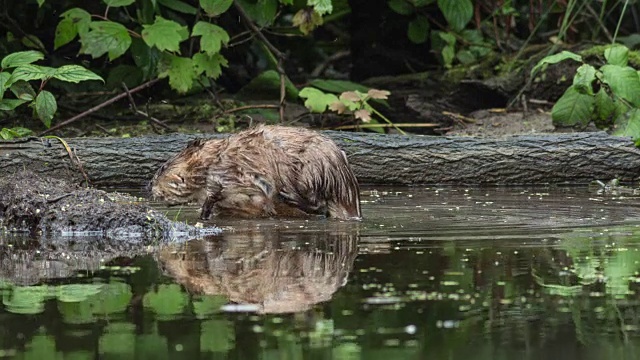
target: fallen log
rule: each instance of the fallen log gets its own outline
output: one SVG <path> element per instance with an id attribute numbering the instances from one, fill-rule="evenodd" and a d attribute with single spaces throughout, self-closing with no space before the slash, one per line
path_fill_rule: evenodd
<path id="1" fill-rule="evenodd" d="M 640 151 L 629 138 L 611 136 L 603 132 L 560 134 L 524 135 L 496 138 L 412 136 L 326 131 L 347 153 L 356 175 L 363 184 L 407 185 L 412 184 L 473 185 L 584 184 L 596 179 L 607 180 L 615 177 L 625 182 L 636 181 L 640 178 Z M 78 168 L 78 160 L 91 183 L 96 186 L 140 189 L 145 185 L 162 163 L 185 146 L 191 140 L 198 137 L 219 138 L 227 135 L 213 134 L 174 134 L 131 138 L 67 138 L 68 150 L 60 139 L 44 138 L 29 138 L 0 142 L 0 174 L 27 169 L 52 176 L 72 177 L 83 180 Z"/>

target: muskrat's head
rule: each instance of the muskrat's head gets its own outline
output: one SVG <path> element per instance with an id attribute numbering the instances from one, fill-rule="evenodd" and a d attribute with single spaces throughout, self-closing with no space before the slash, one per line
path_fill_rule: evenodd
<path id="1" fill-rule="evenodd" d="M 189 143 L 186 148 L 163 164 L 153 177 L 148 186 L 152 196 L 154 199 L 164 201 L 172 205 L 188 203 L 194 201 L 203 202 L 206 196 L 205 192 L 206 170 L 206 157 L 202 150 L 208 141 L 200 138 Z"/>

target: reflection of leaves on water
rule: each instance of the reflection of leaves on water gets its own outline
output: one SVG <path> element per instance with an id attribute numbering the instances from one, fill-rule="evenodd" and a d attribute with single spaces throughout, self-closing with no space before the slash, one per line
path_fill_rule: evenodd
<path id="1" fill-rule="evenodd" d="M 149 292 L 145 295 L 143 303 L 144 303 L 144 307 L 151 310 L 161 317 L 172 317 L 183 312 L 188 301 L 187 296 L 181 289 L 180 285 L 174 284 L 161 284 L 155 291 Z"/>

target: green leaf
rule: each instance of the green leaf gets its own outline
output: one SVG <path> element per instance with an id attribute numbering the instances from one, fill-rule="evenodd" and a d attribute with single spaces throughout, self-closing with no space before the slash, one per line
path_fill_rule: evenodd
<path id="1" fill-rule="evenodd" d="M 442 59 L 443 65 L 448 68 L 452 66 L 455 55 L 455 47 L 456 39 L 454 35 L 452 34 L 440 31 L 432 31 L 431 34 L 432 48 L 437 49 L 441 49 L 440 52 Z"/>
<path id="2" fill-rule="evenodd" d="M 81 66 L 77 65 L 65 65 L 58 68 L 53 76 L 53 77 L 63 81 L 74 83 L 78 83 L 82 81 L 91 80 L 99 80 L 103 82 L 105 81 L 100 76 Z"/>
<path id="3" fill-rule="evenodd" d="M 571 127 L 575 126 L 586 127 L 591 119 L 591 114 L 593 113 L 595 101 L 594 96 L 581 93 L 574 86 L 570 86 L 553 107 L 551 112 L 554 125 L 565 127 Z"/>
<path id="4" fill-rule="evenodd" d="M 193 56 L 193 60 L 196 71 L 198 75 L 205 73 L 207 77 L 212 77 L 210 78 L 216 79 L 220 76 L 222 71 L 222 67 L 228 67 L 228 61 L 220 54 L 215 54 L 211 56 L 204 53 L 198 53 Z"/>
<path id="5" fill-rule="evenodd" d="M 36 61 L 44 59 L 44 55 L 39 51 L 30 50 L 26 51 L 12 53 L 4 57 L 0 63 L 0 67 L 3 69 L 7 69 L 29 64 L 30 64 Z"/>
<path id="6" fill-rule="evenodd" d="M 94 59 L 108 53 L 109 60 L 113 60 L 123 55 L 127 50 L 131 44 L 131 38 L 126 28 L 121 24 L 109 21 L 98 21 L 91 22 L 89 26 L 91 30 L 84 35 L 81 34 L 81 40 L 82 46 L 79 53 L 91 55 Z"/>
<path id="7" fill-rule="evenodd" d="M 25 81 L 38 80 L 43 80 L 51 78 L 55 73 L 57 69 L 53 68 L 35 65 L 21 65 L 14 70 L 7 84 L 12 84 L 16 82 L 21 80 Z"/>
<path id="8" fill-rule="evenodd" d="M 576 89 L 583 93 L 593 95 L 593 89 L 592 84 L 596 79 L 596 69 L 592 66 L 588 64 L 582 64 L 577 70 L 573 80 L 573 85 L 576 86 Z"/>
<path id="9" fill-rule="evenodd" d="M 316 12 L 321 15 L 328 14 L 329 14 L 333 11 L 332 0 L 307 0 L 307 5 L 313 7 L 315 11 Z"/>
<path id="10" fill-rule="evenodd" d="M 425 16 L 419 15 L 409 23 L 407 35 L 410 41 L 417 44 L 420 44 L 425 42 L 429 33 L 430 28 L 428 20 Z"/>
<path id="11" fill-rule="evenodd" d="M 620 136 L 628 136 L 632 137 L 635 141 L 640 139 L 640 109 L 634 108 L 622 116 L 617 119 L 614 128 L 613 135 Z"/>
<path id="12" fill-rule="evenodd" d="M 135 66 L 122 64 L 115 67 L 110 71 L 106 81 L 106 86 L 111 89 L 121 88 L 123 82 L 129 88 L 135 87 L 141 83 L 143 75 L 142 70 Z"/>
<path id="13" fill-rule="evenodd" d="M 81 37 L 88 32 L 90 27 L 91 19 L 91 14 L 83 9 L 79 8 L 73 8 L 68 10 L 60 15 L 61 18 L 71 20 L 76 26 L 77 32 Z"/>
<path id="14" fill-rule="evenodd" d="M 191 5 L 179 0 L 157 0 L 158 3 L 168 8 L 178 12 L 187 14 L 191 15 L 195 15 L 197 12 L 197 8 Z"/>
<path id="15" fill-rule="evenodd" d="M 104 0 L 102 1 L 110 7 L 118 7 L 127 6 L 132 4 L 136 1 L 134 0 Z"/>
<path id="16" fill-rule="evenodd" d="M 628 101 L 636 107 L 640 107 L 640 78 L 635 70 L 629 67 L 624 67 L 616 65 L 610 65 L 606 64 L 600 68 L 603 74 L 603 81 L 608 84 L 615 96 L 618 96 Z"/>
<path id="17" fill-rule="evenodd" d="M 12 128 L 3 128 L 0 132 L 0 138 L 6 140 L 24 137 L 28 136 L 32 134 L 32 130 L 22 127 L 16 127 Z"/>
<path id="18" fill-rule="evenodd" d="M 30 34 L 26 34 L 26 35 L 22 37 L 21 42 L 24 46 L 29 48 L 36 49 L 44 49 L 45 47 L 41 40 L 35 35 Z"/>
<path id="19" fill-rule="evenodd" d="M 57 24 L 54 41 L 54 49 L 57 49 L 62 46 L 65 45 L 71 41 L 79 34 L 83 36 L 88 32 L 91 19 L 91 15 L 83 9 L 77 8 L 72 8 L 61 15 L 62 20 Z"/>
<path id="20" fill-rule="evenodd" d="M 567 51 L 562 51 L 562 52 L 552 55 L 546 57 L 540 60 L 531 70 L 531 77 L 536 72 L 542 67 L 547 64 L 554 64 L 562 61 L 568 59 L 574 60 L 582 63 L 582 58 L 580 55 Z"/>
<path id="21" fill-rule="evenodd" d="M 182 26 L 178 23 L 174 21 L 165 19 L 159 16 L 157 16 L 153 25 L 143 25 L 142 37 L 149 46 L 155 46 L 161 51 L 168 51 L 180 53 L 180 42 L 188 38 L 189 34 L 186 26 Z"/>
<path id="22" fill-rule="evenodd" d="M 613 45 L 604 50 L 604 55 L 606 59 L 608 64 L 613 65 L 623 66 L 627 66 L 628 62 L 628 57 L 629 49 L 622 45 Z"/>
<path id="23" fill-rule="evenodd" d="M 143 79 L 151 79 L 156 77 L 157 67 L 161 57 L 161 53 L 156 47 L 149 47 L 141 38 L 132 38 L 131 54 L 137 67 L 142 71 Z"/>
<path id="24" fill-rule="evenodd" d="M 192 36 L 202 36 L 200 42 L 201 50 L 212 56 L 220 51 L 223 44 L 227 45 L 230 39 L 228 33 L 222 28 L 216 25 L 201 21 L 200 21 L 193 26 Z"/>
<path id="25" fill-rule="evenodd" d="M 408 2 L 405 0 L 388 0 L 387 3 L 390 8 L 395 12 L 402 15 L 411 15 L 415 11 L 413 5 Z"/>
<path id="26" fill-rule="evenodd" d="M 306 99 L 304 105 L 312 112 L 319 113 L 323 113 L 327 110 L 328 106 L 334 103 L 339 101 L 339 99 L 336 95 L 332 94 L 328 94 L 321 91 L 315 88 L 310 87 L 306 87 L 299 91 L 299 97 Z"/>
<path id="27" fill-rule="evenodd" d="M 461 64 L 466 65 L 474 63 L 478 61 L 478 59 L 475 54 L 471 51 L 466 49 L 461 49 L 463 50 L 458 51 L 455 56 Z"/>
<path id="28" fill-rule="evenodd" d="M 38 6 L 40 9 L 42 6 L 45 2 L 45 0 L 37 0 Z"/>
<path id="29" fill-rule="evenodd" d="M 8 88 L 7 83 L 9 80 L 11 76 L 11 74 L 7 72 L 0 72 L 0 100 L 2 99 L 7 88 Z"/>
<path id="30" fill-rule="evenodd" d="M 206 14 L 212 17 L 218 16 L 222 14 L 228 10 L 233 3 L 233 0 L 200 0 L 200 5 Z"/>
<path id="31" fill-rule="evenodd" d="M 616 107 L 614 102 L 604 89 L 605 88 L 601 88 L 595 96 L 595 106 L 596 124 L 600 123 L 604 124 L 614 113 Z"/>
<path id="32" fill-rule="evenodd" d="M 26 100 L 16 99 L 3 99 L 1 100 L 0 101 L 0 111 L 8 111 L 13 110 L 17 107 L 27 102 Z"/>
<path id="33" fill-rule="evenodd" d="M 161 78 L 169 77 L 169 83 L 172 88 L 181 93 L 185 93 L 191 89 L 194 81 L 198 75 L 196 67 L 192 59 L 190 58 L 181 57 L 169 54 L 165 54 L 159 67 L 159 72 L 158 76 Z"/>
<path id="34" fill-rule="evenodd" d="M 52 93 L 43 89 L 36 98 L 35 103 L 35 107 L 36 113 L 38 117 L 44 124 L 48 129 L 51 125 L 53 117 L 57 110 L 57 104 L 55 98 Z"/>
<path id="35" fill-rule="evenodd" d="M 33 88 L 28 82 L 20 80 L 12 84 L 10 87 L 11 92 L 15 95 L 16 98 L 27 101 L 31 101 L 35 98 L 37 94 Z"/>
<path id="36" fill-rule="evenodd" d="M 331 92 L 339 94 L 348 91 L 354 91 L 356 90 L 366 94 L 370 88 L 360 84 L 349 81 L 341 80 L 329 80 L 317 79 L 312 81 L 311 81 L 309 85 L 320 89 L 324 91 Z"/>
<path id="37" fill-rule="evenodd" d="M 464 29 L 471 19 L 473 15 L 473 5 L 471 0 L 438 0 L 438 5 L 448 23 L 454 31 L 460 31 Z"/>
<path id="38" fill-rule="evenodd" d="M 272 24 L 275 19 L 277 13 L 278 7 L 278 0 L 253 0 L 255 1 L 247 0 L 237 0 L 238 4 L 245 10 L 251 19 L 257 23 L 260 27 L 264 27 Z"/>

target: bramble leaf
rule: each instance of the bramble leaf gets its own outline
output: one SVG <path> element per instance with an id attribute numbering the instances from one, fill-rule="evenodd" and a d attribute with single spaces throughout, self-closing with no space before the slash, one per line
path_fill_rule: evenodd
<path id="1" fill-rule="evenodd" d="M 36 61 L 44 59 L 44 55 L 40 51 L 31 50 L 25 51 L 12 53 L 4 57 L 0 63 L 0 68 L 7 69 L 17 67 L 23 65 L 30 64 Z"/>
<path id="2" fill-rule="evenodd" d="M 228 61 L 220 54 L 214 54 L 212 57 L 204 53 L 198 53 L 193 56 L 193 61 L 198 75 L 204 72 L 206 76 L 211 78 L 216 79 L 221 75 L 222 71 L 222 67 L 228 67 Z"/>
<path id="3" fill-rule="evenodd" d="M 142 38 L 150 47 L 155 46 L 161 51 L 168 51 L 180 53 L 180 42 L 188 38 L 189 34 L 186 26 L 182 26 L 178 23 L 172 20 L 167 20 L 157 15 L 154 23 L 150 25 L 143 25 Z"/>
<path id="4" fill-rule="evenodd" d="M 126 28 L 121 24 L 109 21 L 97 21 L 89 23 L 90 31 L 83 35 L 81 34 L 81 40 L 82 46 L 79 53 L 91 55 L 93 58 L 97 58 L 107 53 L 110 61 L 119 57 L 125 53 L 131 44 L 131 38 Z"/>
<path id="5" fill-rule="evenodd" d="M 51 92 L 44 90 L 42 90 L 36 98 L 35 103 L 35 110 L 38 117 L 44 124 L 48 129 L 51 125 L 53 117 L 57 110 L 57 104 L 55 98 Z"/>
<path id="6" fill-rule="evenodd" d="M 196 79 L 198 75 L 196 67 L 193 60 L 191 58 L 181 57 L 165 53 L 161 62 L 159 65 L 159 72 L 158 77 L 162 78 L 169 77 L 169 83 L 171 87 L 181 93 L 186 93 L 193 85 L 194 80 Z"/>
<path id="7" fill-rule="evenodd" d="M 78 8 L 72 8 L 59 16 L 63 19 L 57 24 L 54 41 L 54 49 L 57 49 L 73 40 L 78 35 L 83 36 L 88 32 L 91 19 L 91 15 L 85 10 Z"/>
<path id="8" fill-rule="evenodd" d="M 81 66 L 77 65 L 65 65 L 58 68 L 53 76 L 58 79 L 63 81 L 75 83 L 79 83 L 80 81 L 91 80 L 99 80 L 103 82 L 105 81 L 100 76 Z"/>
<path id="9" fill-rule="evenodd" d="M 328 107 L 339 100 L 337 96 L 333 94 L 327 94 L 317 89 L 310 87 L 306 87 L 299 91 L 299 97 L 306 99 L 304 104 L 311 112 L 322 113 L 326 111 Z"/>
<path id="10" fill-rule="evenodd" d="M 233 3 L 233 0 L 200 0 L 200 5 L 207 15 L 213 17 L 218 16 L 222 14 L 228 10 Z"/>
<path id="11" fill-rule="evenodd" d="M 212 56 L 220 52 L 222 45 L 223 44 L 227 45 L 230 39 L 228 34 L 222 27 L 202 21 L 200 21 L 193 26 L 192 36 L 201 36 L 200 44 L 201 46 L 201 50 Z"/>

